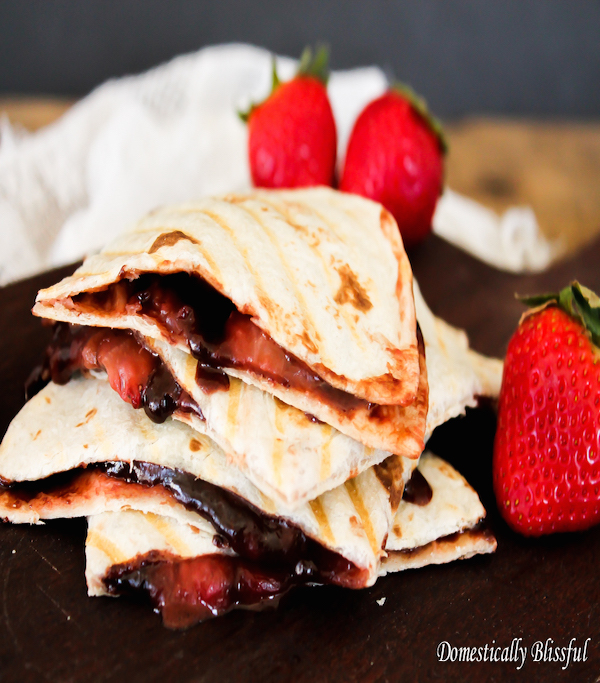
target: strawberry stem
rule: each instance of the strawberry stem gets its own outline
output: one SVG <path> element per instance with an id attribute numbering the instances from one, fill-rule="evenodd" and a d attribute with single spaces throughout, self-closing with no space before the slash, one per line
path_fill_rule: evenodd
<path id="1" fill-rule="evenodd" d="M 281 83 L 277 73 L 276 62 L 275 55 L 272 55 L 272 79 L 271 90 L 269 96 L 270 97 L 280 85 Z M 242 111 L 238 110 L 238 116 L 244 123 L 248 123 L 248 121 L 254 111 L 261 103 L 252 103 L 246 111 Z"/>
<path id="2" fill-rule="evenodd" d="M 448 154 L 448 143 L 441 122 L 431 112 L 424 97 L 415 92 L 412 87 L 407 84 L 395 81 L 390 89 L 396 92 L 409 102 L 412 107 L 424 120 L 437 139 L 443 154 Z"/>
<path id="3" fill-rule="evenodd" d="M 304 50 L 301 56 L 299 66 L 297 73 L 298 76 L 310 76 L 319 80 L 325 85 L 327 85 L 329 74 L 329 50 L 326 45 L 322 44 L 316 47 L 314 55 L 311 47 L 307 46 Z"/>
<path id="4" fill-rule="evenodd" d="M 593 291 L 578 282 L 574 281 L 559 292 L 530 296 L 517 296 L 517 298 L 528 306 L 537 308 L 548 305 L 555 305 L 582 324 L 588 333 L 594 345 L 600 346 L 600 298 Z"/>
<path id="5" fill-rule="evenodd" d="M 325 45 L 319 45 L 316 49 L 314 55 L 311 47 L 307 46 L 304 50 L 301 56 L 298 69 L 296 76 L 307 76 L 315 78 L 326 85 L 329 77 L 329 69 L 328 65 L 329 57 L 329 48 Z M 242 111 L 238 110 L 238 116 L 244 123 L 248 122 L 254 110 L 271 97 L 281 84 L 277 71 L 275 55 L 272 55 L 272 81 L 271 90 L 268 97 L 262 103 L 252 103 L 246 111 Z"/>

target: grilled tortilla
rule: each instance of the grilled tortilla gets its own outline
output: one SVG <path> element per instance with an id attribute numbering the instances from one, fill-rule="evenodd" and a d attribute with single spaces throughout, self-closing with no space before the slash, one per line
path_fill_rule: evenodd
<path id="1" fill-rule="evenodd" d="M 418 395 L 419 365 L 411 270 L 394 219 L 378 203 L 322 187 L 295 191 L 256 191 L 243 195 L 230 195 L 155 211 L 97 255 L 87 259 L 74 275 L 39 293 L 33 313 L 43 317 L 85 325 L 126 328 L 190 351 L 202 362 L 271 393 L 287 403 L 326 421 L 320 408 L 329 403 L 329 412 L 345 413 L 344 394 L 378 405 L 410 405 Z M 176 320 L 166 305 L 188 306 L 193 292 L 194 324 L 190 332 L 190 316 Z"/>

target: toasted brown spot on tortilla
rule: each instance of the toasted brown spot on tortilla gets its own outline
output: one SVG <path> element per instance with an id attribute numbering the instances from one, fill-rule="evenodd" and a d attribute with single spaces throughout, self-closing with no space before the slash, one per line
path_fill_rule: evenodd
<path id="1" fill-rule="evenodd" d="M 393 530 L 394 535 L 398 538 L 401 538 L 402 536 L 402 530 L 400 525 L 399 524 L 395 524 L 397 525 L 394 525 Z"/>
<path id="2" fill-rule="evenodd" d="M 40 431 L 39 429 L 33 438 L 34 441 L 39 437 L 41 433 L 41 428 Z"/>
<path id="3" fill-rule="evenodd" d="M 88 447 L 88 444 L 84 444 L 83 447 L 85 449 L 89 448 Z"/>
<path id="4" fill-rule="evenodd" d="M 186 240 L 198 245 L 200 243 L 194 238 L 187 235 L 179 230 L 169 232 L 161 234 L 157 237 L 148 251 L 149 254 L 154 253 L 163 247 L 168 247 L 172 246 L 181 240 Z"/>
<path id="5" fill-rule="evenodd" d="M 88 423 L 96 414 L 98 409 L 94 408 L 87 412 L 85 418 L 85 420 L 75 425 L 75 427 L 79 427 L 84 425 Z"/>
<path id="6" fill-rule="evenodd" d="M 197 439 L 193 438 L 190 441 L 189 447 L 191 451 L 196 452 L 200 450 L 202 446 L 202 444 Z"/>
<path id="7" fill-rule="evenodd" d="M 341 305 L 349 303 L 361 312 L 366 312 L 372 308 L 372 304 L 368 296 L 366 291 L 360 283 L 356 275 L 346 263 L 341 266 L 336 268 L 341 280 L 340 287 L 334 298 L 335 302 Z"/>
<path id="8" fill-rule="evenodd" d="M 51 399 L 47 396 L 46 395 L 45 399 L 48 404 L 52 403 L 51 402 Z"/>
<path id="9" fill-rule="evenodd" d="M 455 470 L 449 466 L 445 462 L 440 464 L 439 469 L 440 473 L 444 474 L 447 477 L 451 479 L 456 480 L 460 479 Z"/>
<path id="10" fill-rule="evenodd" d="M 258 298 L 261 305 L 265 310 L 265 311 L 270 312 L 272 311 L 272 303 L 270 299 L 262 292 L 258 292 Z"/>

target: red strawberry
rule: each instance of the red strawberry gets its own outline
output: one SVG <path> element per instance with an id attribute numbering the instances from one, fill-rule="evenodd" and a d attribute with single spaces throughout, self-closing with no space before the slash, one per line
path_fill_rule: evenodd
<path id="1" fill-rule="evenodd" d="M 395 217 L 405 244 L 410 246 L 424 239 L 430 232 L 433 213 L 443 185 L 443 158 L 446 148 L 440 125 L 429 113 L 425 102 L 406 87 L 397 86 L 369 104 L 358 117 L 350 137 L 340 186 L 341 190 L 358 194 L 382 203 Z"/>
<path id="2" fill-rule="evenodd" d="M 582 530 L 600 522 L 600 350 L 600 300 L 594 293 L 575 282 L 557 295 L 545 295 L 525 300 L 538 307 L 524 316 L 508 347 L 499 402 L 498 424 L 494 448 L 493 473 L 495 495 L 501 513 L 512 528 L 525 535 L 534 536 L 556 532 Z"/>
<path id="3" fill-rule="evenodd" d="M 298 73 L 294 79 L 283 84 L 279 83 L 274 64 L 273 73 L 273 89 L 266 101 L 253 107 L 243 118 L 249 122 L 249 159 L 252 178 L 255 187 L 286 188 L 320 185 L 333 185 L 336 159 L 336 129 L 332 110 L 326 91 L 328 52 L 322 47 L 313 57 L 309 47 L 302 56 Z"/>

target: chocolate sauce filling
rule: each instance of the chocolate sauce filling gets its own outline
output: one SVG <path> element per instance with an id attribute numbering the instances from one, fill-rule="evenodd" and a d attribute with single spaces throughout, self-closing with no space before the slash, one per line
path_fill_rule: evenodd
<path id="1" fill-rule="evenodd" d="M 193 412 L 203 419 L 202 413 L 198 405 L 178 383 L 160 357 L 148 350 L 131 331 L 71 325 L 62 322 L 54 324 L 53 338 L 46 350 L 42 363 L 34 369 L 26 383 L 26 396 L 28 400 L 37 393 L 50 381 L 65 385 L 76 373 L 102 369 L 107 372 L 110 385 L 135 408 L 143 408 L 150 419 L 160 424 L 176 411 Z"/>
<path id="2" fill-rule="evenodd" d="M 191 353 L 200 363 L 198 373 L 199 382 L 208 382 L 209 391 L 227 388 L 228 380 L 223 368 L 234 368 L 247 371 L 282 386 L 316 395 L 322 401 L 348 414 L 362 407 L 372 408 L 373 404 L 334 387 L 314 372 L 302 361 L 282 348 L 268 335 L 252 322 L 250 316 L 240 313 L 231 301 L 202 279 L 186 273 L 175 273 L 166 275 L 144 274 L 133 280 L 122 280 L 101 291 L 76 295 L 73 300 L 80 310 L 100 311 L 108 315 L 117 314 L 140 315 L 152 318 L 173 343 L 182 341 L 188 345 Z"/>
<path id="3" fill-rule="evenodd" d="M 214 526 L 223 544 L 233 550 L 244 559 L 292 572 L 304 582 L 308 581 L 352 587 L 362 587 L 366 578 L 366 572 L 358 568 L 351 562 L 308 537 L 297 527 L 282 518 L 268 515 L 235 494 L 181 471 L 149 463 L 135 461 L 132 465 L 121 462 L 104 463 L 98 466 L 109 475 L 130 482 L 150 486 L 161 485 L 169 491 L 178 502 L 199 514 Z"/>
<path id="4" fill-rule="evenodd" d="M 405 487 L 402 498 L 405 502 L 421 506 L 427 505 L 431 501 L 433 494 L 431 487 L 425 478 L 419 470 L 415 469 Z"/>

